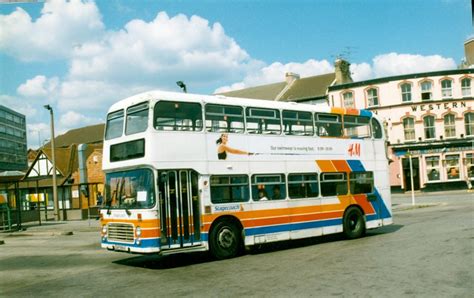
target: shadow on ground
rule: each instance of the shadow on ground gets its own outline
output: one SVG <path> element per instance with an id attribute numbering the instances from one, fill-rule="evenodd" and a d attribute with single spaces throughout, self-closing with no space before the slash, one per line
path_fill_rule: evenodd
<path id="1" fill-rule="evenodd" d="M 133 257 L 112 262 L 119 265 L 121 265 L 142 268 L 146 269 L 159 270 L 176 268 L 217 261 L 207 252 L 197 252 L 195 253 L 182 253 L 164 256 L 154 255 L 146 255 Z M 304 247 L 319 244 L 330 243 L 347 239 L 341 234 L 334 234 L 325 236 L 294 240 L 277 242 L 273 243 L 254 246 L 247 250 L 246 254 L 254 255 Z M 404 225 L 390 225 L 374 230 L 367 231 L 366 237 L 373 237 L 379 235 L 394 233 L 401 229 Z"/>

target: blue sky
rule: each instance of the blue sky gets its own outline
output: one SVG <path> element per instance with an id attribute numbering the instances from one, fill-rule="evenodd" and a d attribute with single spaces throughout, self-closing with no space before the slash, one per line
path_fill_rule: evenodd
<path id="1" fill-rule="evenodd" d="M 45 104 L 51 104 L 56 112 L 56 124 L 59 134 L 69 129 L 102 122 L 108 107 L 116 100 L 150 89 L 179 91 L 175 83 L 178 79 L 185 81 L 190 92 L 207 94 L 274 82 L 283 80 L 285 71 L 299 72 L 302 77 L 332 72 L 334 59 L 340 54 L 351 62 L 353 78 L 359 80 L 409 73 L 456 68 L 464 56 L 463 43 L 473 32 L 470 0 L 460 0 L 397 0 L 310 1 L 306 0 L 214 1 L 78 1 L 66 2 L 59 0 L 35 3 L 0 4 L 0 103 L 27 115 L 29 146 L 38 147 L 38 139 L 49 138 L 47 111 L 41 107 Z"/>

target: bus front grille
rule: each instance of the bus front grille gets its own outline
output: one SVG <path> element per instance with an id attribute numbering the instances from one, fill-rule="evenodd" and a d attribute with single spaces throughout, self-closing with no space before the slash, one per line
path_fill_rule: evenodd
<path id="1" fill-rule="evenodd" d="M 122 242 L 133 243 L 134 241 L 134 236 L 133 225 L 131 224 L 114 223 L 110 223 L 108 226 L 108 239 L 110 240 Z"/>

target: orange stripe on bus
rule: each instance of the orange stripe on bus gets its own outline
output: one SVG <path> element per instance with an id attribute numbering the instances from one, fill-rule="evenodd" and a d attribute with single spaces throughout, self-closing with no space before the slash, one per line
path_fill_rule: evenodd
<path id="1" fill-rule="evenodd" d="M 335 107 L 331 108 L 331 113 L 342 114 L 344 114 L 345 113 L 344 108 L 338 108 Z"/>
<path id="2" fill-rule="evenodd" d="M 358 205 L 362 208 L 365 214 L 374 214 L 375 212 L 374 208 L 373 207 L 370 203 L 367 198 L 367 195 L 363 194 L 359 194 L 361 195 L 353 195 L 354 200 L 356 201 Z"/>
<path id="3" fill-rule="evenodd" d="M 332 162 L 334 166 L 338 172 L 351 172 L 351 169 L 348 164 L 346 160 L 332 160 Z"/>
<path id="4" fill-rule="evenodd" d="M 322 172 L 335 172 L 336 170 L 334 166 L 330 160 L 318 160 L 316 161 L 318 166 Z"/>
<path id="5" fill-rule="evenodd" d="M 352 108 L 348 108 L 345 110 L 345 114 L 354 115 L 358 115 L 360 114 L 359 110 Z"/>

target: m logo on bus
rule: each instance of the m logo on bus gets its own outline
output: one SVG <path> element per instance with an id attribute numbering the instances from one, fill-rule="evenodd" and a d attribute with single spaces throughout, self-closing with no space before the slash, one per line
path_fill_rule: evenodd
<path id="1" fill-rule="evenodd" d="M 360 156 L 360 144 L 358 143 L 354 143 L 356 144 L 350 144 L 349 147 L 348 152 L 350 156 Z"/>

